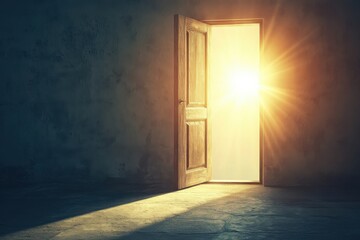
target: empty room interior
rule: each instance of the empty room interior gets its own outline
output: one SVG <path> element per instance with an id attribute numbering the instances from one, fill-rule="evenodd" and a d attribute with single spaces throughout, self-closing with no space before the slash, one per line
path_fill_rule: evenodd
<path id="1" fill-rule="evenodd" d="M 75 240 L 80 239 L 122 240 L 131 239 L 212 239 L 216 240 L 245 239 L 316 239 L 360 239 L 360 159 L 360 2 L 353 0 L 225 0 L 160 0 L 16 1 L 3 0 L 0 6 L 0 240 L 23 239 Z"/>

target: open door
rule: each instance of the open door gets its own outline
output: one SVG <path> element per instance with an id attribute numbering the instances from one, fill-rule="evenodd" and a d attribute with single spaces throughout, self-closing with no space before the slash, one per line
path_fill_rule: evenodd
<path id="1" fill-rule="evenodd" d="M 183 16 L 177 15 L 175 18 L 175 114 L 175 134 L 177 133 L 175 140 L 175 144 L 177 159 L 178 189 L 180 189 L 208 181 L 210 180 L 211 174 L 210 137 L 209 104 L 208 63 L 209 35 L 210 27 L 205 23 Z"/>

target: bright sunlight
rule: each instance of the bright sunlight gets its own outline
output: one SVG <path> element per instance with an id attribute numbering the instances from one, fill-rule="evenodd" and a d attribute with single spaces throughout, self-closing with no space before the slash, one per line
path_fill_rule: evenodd
<path id="1" fill-rule="evenodd" d="M 213 170 L 212 180 L 217 181 L 226 181 L 259 182 L 260 178 L 260 145 L 260 132 L 260 107 L 259 90 L 260 76 L 259 72 L 260 66 L 260 25 L 256 23 L 251 24 L 240 24 L 212 26 L 211 48 L 210 51 L 211 76 L 212 126 L 212 147 Z"/>
<path id="2" fill-rule="evenodd" d="M 232 68 L 234 69 L 229 70 L 229 74 L 228 79 L 229 79 L 231 92 L 230 94 L 236 97 L 237 96 L 243 99 L 253 98 L 258 96 L 259 86 L 259 73 L 260 72 L 255 69 L 254 69 Z"/>

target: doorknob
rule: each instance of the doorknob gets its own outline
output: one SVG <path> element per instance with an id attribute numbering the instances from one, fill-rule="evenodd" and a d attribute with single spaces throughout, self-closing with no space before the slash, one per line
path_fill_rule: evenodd
<path id="1" fill-rule="evenodd" d="M 183 100 L 183 99 L 179 99 L 179 104 L 186 102 Z"/>

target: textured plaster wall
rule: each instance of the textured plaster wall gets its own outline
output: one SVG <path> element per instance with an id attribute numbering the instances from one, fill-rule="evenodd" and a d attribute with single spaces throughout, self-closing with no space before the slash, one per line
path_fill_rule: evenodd
<path id="1" fill-rule="evenodd" d="M 269 185 L 325 185 L 337 183 L 360 182 L 359 170 L 360 100 L 359 68 L 360 64 L 359 4 L 354 1 L 282 1 L 268 0 L 150 1 L 140 0 L 118 1 L 42 1 L 0 1 L 0 184 L 45 181 L 101 181 L 112 178 L 125 182 L 149 183 L 166 186 L 172 185 L 174 164 L 173 143 L 174 34 L 173 17 L 176 13 L 199 19 L 248 18 L 265 18 L 265 43 L 263 55 L 264 69 L 268 71 L 264 83 L 276 89 L 276 94 L 264 93 L 265 150 L 265 183 Z"/>
<path id="2" fill-rule="evenodd" d="M 0 131 L 0 179 L 4 182 L 36 180 L 41 181 L 56 180 L 103 180 L 107 178 L 120 178 L 127 182 L 168 183 L 173 173 L 173 98 L 173 42 L 172 16 L 166 22 L 148 5 L 135 1 L 72 1 L 23 1 L 5 5 L 3 0 L 1 10 L 0 61 L 1 68 L 0 105 L 1 110 Z"/>
<path id="3" fill-rule="evenodd" d="M 359 139 L 360 129 L 359 125 L 360 119 L 360 74 L 360 32 L 359 28 L 360 22 L 359 12 L 360 6 L 356 1 L 290 1 L 276 9 L 277 17 L 273 26 L 267 24 L 267 32 L 265 56 L 267 62 L 264 68 L 269 71 L 265 83 L 276 88 L 277 93 L 264 93 L 265 105 L 264 117 L 265 125 L 265 182 L 270 185 L 331 185 L 354 184 L 360 183 L 359 169 L 360 143 Z"/>

